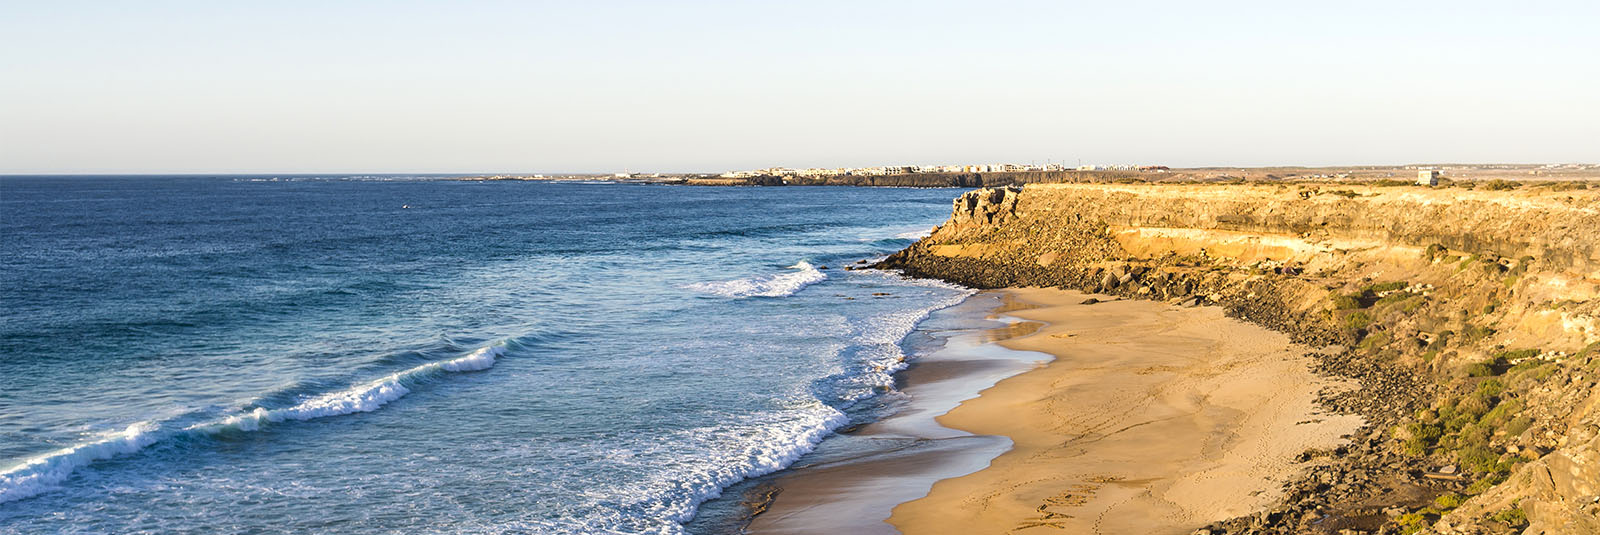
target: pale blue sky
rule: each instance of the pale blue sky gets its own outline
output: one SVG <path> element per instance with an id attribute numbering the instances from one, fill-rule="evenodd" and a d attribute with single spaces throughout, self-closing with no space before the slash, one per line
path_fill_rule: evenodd
<path id="1" fill-rule="evenodd" d="M 0 10 L 0 172 L 446 172 L 715 171 L 755 167 L 1042 161 L 1214 165 L 1600 161 L 1600 2 L 786 2 L 84 2 L 7 1 Z"/>

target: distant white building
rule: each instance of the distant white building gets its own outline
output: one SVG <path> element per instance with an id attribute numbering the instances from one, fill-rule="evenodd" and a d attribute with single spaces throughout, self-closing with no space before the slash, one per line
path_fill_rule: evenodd
<path id="1" fill-rule="evenodd" d="M 1427 169 L 1425 170 L 1419 170 L 1418 175 L 1417 184 L 1425 186 L 1437 186 L 1439 183 L 1440 171 L 1433 169 Z"/>

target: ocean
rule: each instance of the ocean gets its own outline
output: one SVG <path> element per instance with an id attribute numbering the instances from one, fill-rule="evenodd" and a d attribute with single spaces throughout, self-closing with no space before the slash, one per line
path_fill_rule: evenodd
<path id="1" fill-rule="evenodd" d="M 0 533 L 683 533 L 729 525 L 738 507 L 700 508 L 729 486 L 794 463 L 839 427 L 875 419 L 895 410 L 894 373 L 913 350 L 904 342 L 920 320 L 971 295 L 965 288 L 843 267 L 900 250 L 946 217 L 955 191 L 876 188 L 740 188 L 458 180 L 406 176 L 22 177 L 0 179 Z"/>

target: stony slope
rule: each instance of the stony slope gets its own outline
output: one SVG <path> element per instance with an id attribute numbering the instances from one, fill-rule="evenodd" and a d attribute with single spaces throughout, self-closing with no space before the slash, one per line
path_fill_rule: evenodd
<path id="1" fill-rule="evenodd" d="M 1371 424 L 1340 451 L 1305 453 L 1309 476 L 1291 486 L 1288 501 L 1277 508 L 1208 528 L 1217 532 L 1285 532 L 1600 533 L 1600 453 L 1600 343 L 1600 190 L 1526 186 L 1508 191 L 1305 184 L 1231 185 L 1034 184 L 1023 188 L 982 189 L 956 198 L 951 219 L 925 238 L 879 266 L 979 287 L 1056 286 L 1189 305 L 1220 305 L 1232 315 L 1289 333 L 1299 341 L 1325 348 L 1318 357 L 1325 371 L 1360 379 L 1363 389 L 1326 400 L 1333 407 L 1362 414 Z"/>

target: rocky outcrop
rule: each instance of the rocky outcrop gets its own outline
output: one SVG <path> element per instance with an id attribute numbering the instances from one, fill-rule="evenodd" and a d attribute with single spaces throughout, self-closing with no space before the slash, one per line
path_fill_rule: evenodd
<path id="1" fill-rule="evenodd" d="M 1229 314 L 1282 331 L 1317 347 L 1324 371 L 1359 379 L 1363 389 L 1326 399 L 1332 408 L 1363 414 L 1371 424 L 1339 452 L 1307 452 L 1308 476 L 1290 489 L 1289 500 L 1278 509 L 1207 528 L 1218 532 L 1292 532 L 1593 533 L 1598 508 L 1595 436 L 1600 433 L 1596 384 L 1600 359 L 1600 191 L 1527 187 L 1511 191 L 1325 185 L 1196 185 L 1041 184 L 972 191 L 955 200 L 950 220 L 928 237 L 882 262 L 879 266 L 976 287 L 1054 286 L 1190 305 L 1222 305 Z"/>

